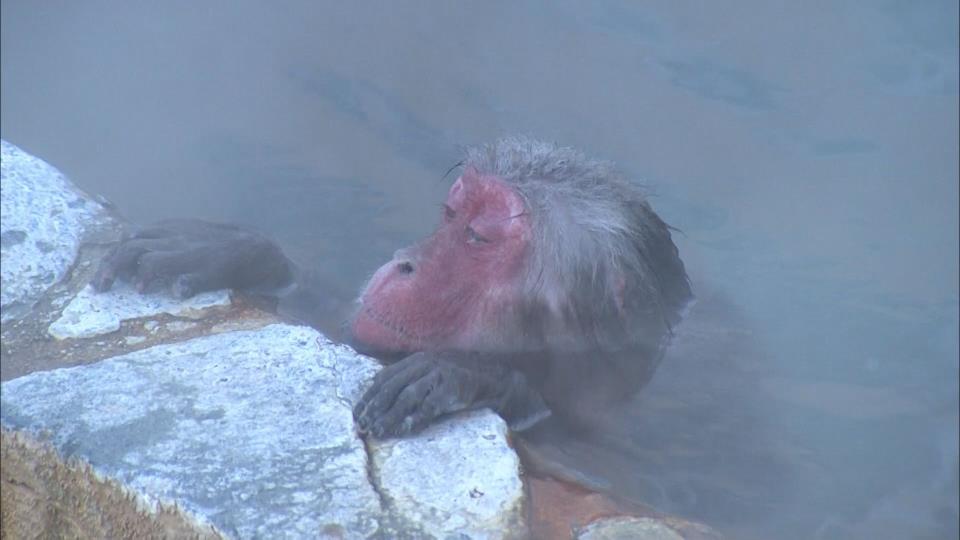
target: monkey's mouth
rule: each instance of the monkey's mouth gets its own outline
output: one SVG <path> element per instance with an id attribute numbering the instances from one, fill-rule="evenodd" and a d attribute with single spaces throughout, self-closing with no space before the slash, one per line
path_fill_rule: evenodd
<path id="1" fill-rule="evenodd" d="M 394 323 L 384 316 L 376 312 L 369 308 L 364 308 L 364 314 L 386 328 L 393 331 L 401 338 L 411 341 L 416 341 L 417 337 L 413 334 L 407 331 L 404 326 Z"/>
<path id="2" fill-rule="evenodd" d="M 422 337 L 411 331 L 404 326 L 395 322 L 390 318 L 368 307 L 363 306 L 352 323 L 352 335 L 355 347 L 362 352 L 376 356 L 415 352 L 418 343 L 422 343 Z"/>

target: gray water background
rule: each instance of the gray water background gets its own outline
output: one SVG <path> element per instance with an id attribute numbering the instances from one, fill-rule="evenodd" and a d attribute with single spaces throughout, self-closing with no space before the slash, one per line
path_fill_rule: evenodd
<path id="1" fill-rule="evenodd" d="M 734 318 L 751 352 L 737 413 L 762 420 L 765 447 L 776 449 L 781 475 L 742 454 L 738 464 L 708 462 L 694 468 L 657 471 L 664 486 L 674 477 L 696 475 L 679 494 L 666 488 L 658 504 L 712 523 L 739 538 L 956 538 L 958 395 L 958 5 L 947 1 L 716 2 L 226 2 L 2 1 L 0 126 L 4 138 L 57 165 L 85 190 L 108 197 L 135 223 L 187 215 L 246 224 L 272 235 L 293 256 L 323 271 L 337 295 L 349 294 L 396 249 L 431 231 L 450 181 L 441 175 L 458 160 L 458 148 L 516 132 L 554 140 L 615 161 L 632 177 L 648 185 L 655 209 L 683 233 L 675 237 L 699 295 L 725 299 L 715 319 Z M 653 392 L 670 393 L 669 382 L 694 375 L 678 361 L 653 383 Z M 719 399 L 702 425 L 677 423 L 676 430 L 710 431 L 725 412 Z M 699 391 L 710 392 L 710 380 L 675 397 L 695 410 Z"/>

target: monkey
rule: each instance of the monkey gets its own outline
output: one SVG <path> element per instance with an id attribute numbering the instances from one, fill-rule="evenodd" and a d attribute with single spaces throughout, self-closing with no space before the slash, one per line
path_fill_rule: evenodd
<path id="1" fill-rule="evenodd" d="M 386 363 L 353 410 L 358 431 L 380 439 L 412 435 L 442 418 L 472 409 L 491 408 L 518 434 L 547 421 L 585 430 L 607 406 L 632 396 L 651 380 L 693 293 L 670 228 L 651 207 L 641 186 L 628 180 L 612 163 L 591 158 L 575 149 L 516 135 L 467 149 L 442 209 L 439 226 L 428 238 L 400 250 L 373 274 L 356 300 L 345 340 L 356 349 Z M 183 299 L 206 290 L 230 288 L 272 298 L 280 310 L 306 323 L 319 320 L 322 294 L 309 270 L 293 263 L 280 247 L 259 234 L 234 226 L 195 220 L 168 220 L 125 237 L 102 261 L 91 283 L 98 291 L 108 290 L 116 279 L 131 281 L 142 291 L 166 288 Z"/>

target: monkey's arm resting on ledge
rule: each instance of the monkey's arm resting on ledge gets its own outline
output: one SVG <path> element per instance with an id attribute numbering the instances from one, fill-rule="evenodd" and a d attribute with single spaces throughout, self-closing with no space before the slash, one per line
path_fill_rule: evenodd
<path id="1" fill-rule="evenodd" d="M 266 301 L 281 314 L 318 328 L 329 330 L 328 318 L 342 302 L 329 296 L 316 274 L 293 263 L 276 244 L 260 234 L 231 225 L 192 219 L 165 220 L 136 231 L 122 239 L 101 262 L 91 284 L 99 291 L 108 290 L 117 279 L 130 282 L 142 292 L 158 291 L 167 288 L 176 297 L 187 298 L 205 291 L 229 288 L 251 294 Z"/>
<path id="2" fill-rule="evenodd" d="M 187 298 L 201 292 L 226 288 L 264 292 L 282 290 L 292 283 L 296 272 L 293 264 L 273 242 L 261 235 L 235 226 L 192 219 L 163 220 L 154 225 L 136 231 L 122 239 L 102 261 L 91 283 L 99 291 L 108 290 L 117 279 L 133 283 L 140 292 L 152 292 L 168 288 L 176 297 Z"/>
<path id="3" fill-rule="evenodd" d="M 381 370 L 370 387 L 354 409 L 354 415 L 360 430 L 379 438 L 396 437 L 416 433 L 443 416 L 458 412 L 488 407 L 494 410 L 516 430 L 526 429 L 549 415 L 550 411 L 537 390 L 530 385 L 525 374 L 511 366 L 507 361 L 491 354 L 455 352 L 422 352 L 414 354 Z"/>

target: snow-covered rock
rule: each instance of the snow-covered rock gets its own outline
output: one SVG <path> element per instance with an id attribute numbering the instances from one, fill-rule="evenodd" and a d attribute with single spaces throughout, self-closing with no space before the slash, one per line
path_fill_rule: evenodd
<path id="1" fill-rule="evenodd" d="M 44 291 L 62 279 L 75 260 L 85 229 L 103 217 L 103 207 L 78 189 L 57 169 L 6 141 L 0 141 L 0 241 L 0 320 L 5 322 L 23 317 Z"/>
<path id="2" fill-rule="evenodd" d="M 399 514 L 419 525 L 426 533 L 438 538 L 465 536 L 469 538 L 501 538 L 509 531 L 516 531 L 522 522 L 524 490 L 520 475 L 520 465 L 518 457 L 508 444 L 508 428 L 503 420 L 487 411 L 479 411 L 430 427 L 417 437 L 380 442 L 373 445 L 374 475 L 389 506 Z"/>
<path id="3" fill-rule="evenodd" d="M 442 538 L 455 533 L 470 538 L 494 538 L 506 535 L 518 524 L 523 493 L 516 456 L 507 443 L 504 423 L 489 411 L 455 418 L 411 439 L 372 444 L 370 453 L 355 431 L 351 408 L 380 366 L 306 327 L 275 324 L 258 330 L 230 332 L 145 349 L 84 366 L 35 373 L 2 383 L 0 418 L 5 428 L 47 435 L 63 456 L 81 458 L 103 476 L 117 480 L 151 502 L 174 503 L 232 537 L 315 538 L 321 533 L 359 539 L 377 533 L 391 537 L 401 534 Z"/>

